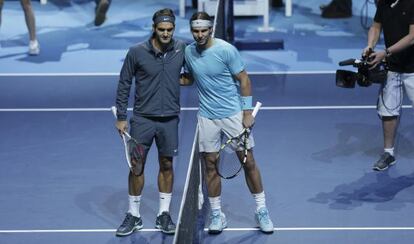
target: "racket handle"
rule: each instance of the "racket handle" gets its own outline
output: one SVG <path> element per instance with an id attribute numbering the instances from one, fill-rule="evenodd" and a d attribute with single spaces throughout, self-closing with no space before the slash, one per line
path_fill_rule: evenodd
<path id="1" fill-rule="evenodd" d="M 117 114 L 117 108 L 114 106 L 112 106 L 111 109 L 111 111 L 115 118 L 117 118 L 116 112 Z M 126 131 L 125 130 L 122 134 L 128 137 L 128 139 L 132 138 L 128 132 Z"/>
<path id="2" fill-rule="evenodd" d="M 117 108 L 114 106 L 112 106 L 111 109 L 111 111 L 114 117 L 117 118 L 116 112 L 117 114 Z"/>
<path id="3" fill-rule="evenodd" d="M 260 102 L 256 102 L 256 104 L 253 110 L 252 115 L 254 117 L 257 115 L 258 111 L 262 105 L 262 103 Z"/>

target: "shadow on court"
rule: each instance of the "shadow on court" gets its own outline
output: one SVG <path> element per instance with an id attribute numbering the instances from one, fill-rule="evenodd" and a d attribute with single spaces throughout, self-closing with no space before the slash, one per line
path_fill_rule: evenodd
<path id="1" fill-rule="evenodd" d="M 407 175 L 396 177 L 392 177 L 388 171 L 380 173 L 374 172 L 370 173 L 366 173 L 359 179 L 348 184 L 342 184 L 336 187 L 330 192 L 318 194 L 313 198 L 308 201 L 329 205 L 329 208 L 334 209 L 351 210 L 361 206 L 365 203 L 376 203 L 375 209 L 385 211 L 391 211 L 403 208 L 408 204 L 414 204 L 414 196 L 403 198 L 396 198 L 396 195 L 404 190 L 413 186 L 414 184 L 414 173 Z"/>
<path id="2" fill-rule="evenodd" d="M 337 136 L 337 143 L 331 147 L 314 153 L 312 154 L 312 158 L 315 160 L 327 163 L 332 163 L 334 159 L 348 157 L 351 155 L 359 154 L 361 153 L 367 156 L 374 158 L 378 157 L 382 150 L 382 130 L 379 119 L 378 124 L 374 125 L 359 123 L 338 123 L 336 127 L 338 131 Z M 411 140 L 412 136 L 412 131 L 414 131 L 414 126 L 412 125 L 407 127 L 401 127 L 397 134 L 396 145 L 396 154 L 400 157 L 414 159 L 414 152 L 412 149 L 414 145 Z M 373 117 L 373 120 L 378 118 Z"/>

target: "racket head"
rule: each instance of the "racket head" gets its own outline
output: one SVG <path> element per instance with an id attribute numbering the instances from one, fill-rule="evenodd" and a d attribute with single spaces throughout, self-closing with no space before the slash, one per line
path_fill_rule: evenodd
<path id="1" fill-rule="evenodd" d="M 237 176 L 240 172 L 246 162 L 247 158 L 247 146 L 248 134 L 246 130 L 238 136 L 230 138 L 225 135 L 223 135 L 221 140 L 222 142 L 219 152 L 217 153 L 215 166 L 217 173 L 221 178 L 226 179 L 231 179 Z"/>
<path id="2" fill-rule="evenodd" d="M 127 142 L 127 149 L 129 158 L 127 157 L 130 163 L 130 169 L 132 173 L 136 176 L 140 176 L 143 174 L 145 165 L 146 158 L 145 147 L 132 138 L 130 138 Z"/>

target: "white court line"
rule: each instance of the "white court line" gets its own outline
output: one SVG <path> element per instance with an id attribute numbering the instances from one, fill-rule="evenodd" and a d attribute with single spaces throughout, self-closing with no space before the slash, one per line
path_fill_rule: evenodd
<path id="1" fill-rule="evenodd" d="M 373 105 L 352 105 L 350 106 L 275 106 L 261 107 L 261 110 L 336 110 L 357 109 L 374 109 L 377 107 Z M 109 108 L 21 108 L 17 109 L 0 109 L 0 112 L 100 112 L 104 111 L 105 112 L 112 110 Z M 184 111 L 197 111 L 199 107 L 182 107 L 181 110 Z M 412 105 L 403 105 L 402 108 L 412 108 Z M 128 111 L 132 111 L 132 108 L 128 108 Z"/>
<path id="2" fill-rule="evenodd" d="M 274 228 L 275 231 L 385 231 L 414 231 L 414 227 L 283 227 L 278 228 Z M 0 230 L 0 234 L 3 233 L 93 233 L 102 232 L 106 233 L 109 232 L 111 233 L 116 231 L 116 229 L 49 229 L 41 229 L 25 230 Z M 227 228 L 223 231 L 257 231 L 259 228 Z M 160 232 L 160 229 L 142 229 L 137 232 Z M 203 231 L 209 231 L 206 227 Z"/>
<path id="3" fill-rule="evenodd" d="M 90 73 L 0 73 L 0 77 L 46 77 L 65 76 L 119 76 L 119 73 L 113 73 L 107 72 L 109 73 L 96 72 L 92 72 Z"/>
<path id="4" fill-rule="evenodd" d="M 0 77 L 45 77 L 66 76 L 119 76 L 119 72 L 95 72 L 77 73 L 73 73 L 66 72 L 62 73 L 0 73 Z M 305 74 L 335 74 L 336 70 L 316 70 L 314 71 L 246 71 L 251 75 L 285 75 L 294 74 L 292 75 L 298 74 L 296 75 Z"/>
<path id="5" fill-rule="evenodd" d="M 369 231 L 398 230 L 413 230 L 414 232 L 414 227 L 287 227 L 283 228 L 274 228 L 275 231 Z M 257 228 L 227 228 L 223 230 L 226 231 L 255 231 L 259 229 Z M 203 230 L 208 231 L 207 227 Z"/>
<path id="6" fill-rule="evenodd" d="M 318 70 L 314 71 L 256 71 L 258 72 L 252 71 L 248 71 L 246 72 L 250 75 L 291 75 L 313 74 L 335 74 L 336 72 L 336 70 Z"/>
<path id="7" fill-rule="evenodd" d="M 16 109 L 0 109 L 0 112 L 104 112 L 111 111 L 111 108 L 20 108 Z M 198 110 L 198 107 L 190 107 L 186 108 L 181 108 L 181 110 L 186 111 Z M 128 111 L 132 111 L 133 109 L 128 107 Z"/>

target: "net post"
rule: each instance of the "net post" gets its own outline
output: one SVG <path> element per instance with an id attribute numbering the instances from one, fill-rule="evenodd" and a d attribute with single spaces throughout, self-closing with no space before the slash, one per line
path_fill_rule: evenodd
<path id="1" fill-rule="evenodd" d="M 258 31 L 261 32 L 270 32 L 275 30 L 274 28 L 269 26 L 269 20 L 270 22 L 269 13 L 269 8 L 270 0 L 264 0 L 263 5 L 264 5 L 263 16 L 263 26 L 258 28 Z"/>
<path id="2" fill-rule="evenodd" d="M 287 17 L 291 17 L 292 15 L 292 0 L 285 0 L 285 16 Z"/>
<path id="3" fill-rule="evenodd" d="M 182 19 L 183 17 L 184 19 L 185 15 L 186 1 L 184 0 L 180 0 L 179 3 L 179 15 Z"/>

